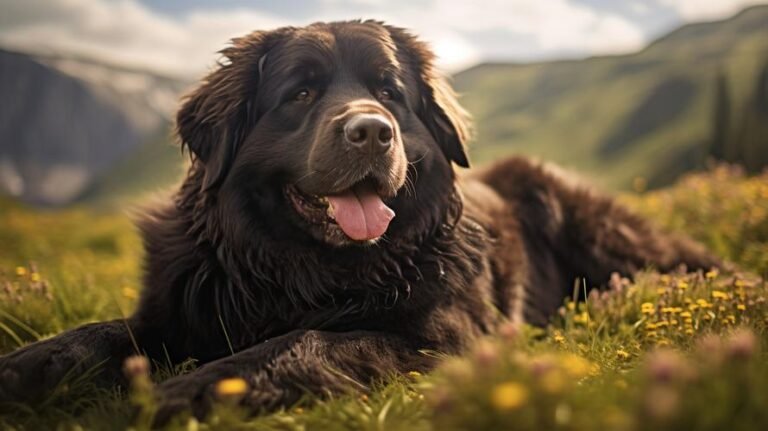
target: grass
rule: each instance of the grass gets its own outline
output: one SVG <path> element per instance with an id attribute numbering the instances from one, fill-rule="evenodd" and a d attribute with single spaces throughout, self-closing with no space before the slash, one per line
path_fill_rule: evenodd
<path id="1" fill-rule="evenodd" d="M 586 302 L 566 301 L 550 327 L 542 329 L 504 327 L 499 335 L 482 340 L 462 358 L 449 358 L 430 376 L 414 373 L 382 383 L 367 395 L 347 395 L 316 404 L 310 399 L 296 408 L 252 418 L 237 408 L 239 382 L 223 382 L 216 388 L 220 401 L 205 423 L 182 417 L 171 428 L 182 429 L 304 430 L 309 429 L 353 430 L 518 429 L 599 430 L 764 429 L 768 423 L 768 301 L 765 282 L 758 275 L 768 271 L 768 174 L 748 178 L 736 169 L 721 167 L 704 174 L 689 175 L 671 189 L 622 197 L 626 203 L 670 229 L 687 232 L 742 267 L 738 271 L 690 274 L 642 272 L 630 280 L 614 277 L 607 292 L 591 292 Z M 0 208 L 0 353 L 82 323 L 118 317 L 132 312 L 139 288 L 141 243 L 125 215 L 83 208 L 41 213 L 5 201 Z M 68 382 L 39 407 L 0 406 L 0 429 L 145 429 L 152 418 L 154 381 L 190 369 L 190 365 L 148 376 L 139 363 L 132 372 L 132 386 L 128 393 L 99 391 L 82 380 Z M 144 413 L 134 415 L 136 404 Z"/>

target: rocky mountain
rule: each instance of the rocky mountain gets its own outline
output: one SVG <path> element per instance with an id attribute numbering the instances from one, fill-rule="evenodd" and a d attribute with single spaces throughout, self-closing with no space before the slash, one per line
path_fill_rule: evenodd
<path id="1" fill-rule="evenodd" d="M 158 137 L 168 136 L 168 127 L 179 96 L 188 83 L 183 80 L 72 57 L 35 56 L 0 50 L 0 92 L 3 96 L 0 105 L 0 191 L 36 205 L 60 205 L 73 202 L 94 186 L 95 181 L 107 174 L 120 162 L 138 152 L 151 141 L 157 145 Z"/>

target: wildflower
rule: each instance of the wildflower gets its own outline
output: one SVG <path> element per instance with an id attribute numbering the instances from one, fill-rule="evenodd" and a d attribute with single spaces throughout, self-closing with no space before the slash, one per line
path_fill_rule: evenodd
<path id="1" fill-rule="evenodd" d="M 498 350 L 495 345 L 488 341 L 480 341 L 475 348 L 474 353 L 474 357 L 477 362 L 482 368 L 486 368 L 492 366 L 496 364 L 499 358 Z"/>
<path id="2" fill-rule="evenodd" d="M 244 379 L 237 377 L 233 378 L 229 378 L 221 380 L 216 384 L 215 389 L 216 394 L 220 397 L 227 398 L 237 398 L 245 394 L 248 388 L 248 384 Z"/>
<path id="3" fill-rule="evenodd" d="M 127 358 L 123 363 L 123 372 L 130 383 L 133 390 L 141 393 L 146 392 L 151 390 L 152 384 L 150 377 L 150 365 L 148 359 L 143 356 L 135 355 Z"/>
<path id="4" fill-rule="evenodd" d="M 711 280 L 712 279 L 716 278 L 719 274 L 718 270 L 714 269 L 708 271 L 705 275 L 706 278 Z"/>
<path id="5" fill-rule="evenodd" d="M 459 358 L 454 358 L 444 362 L 443 366 L 441 368 L 446 377 L 451 380 L 457 382 L 466 382 L 472 379 L 474 373 L 473 368 L 467 360 Z"/>
<path id="6" fill-rule="evenodd" d="M 692 328 L 687 328 L 684 333 L 689 336 L 695 335 L 694 334 L 694 329 Z"/>
<path id="7" fill-rule="evenodd" d="M 670 350 L 659 350 L 649 355 L 646 366 L 648 373 L 653 380 L 659 382 L 668 382 L 672 380 L 683 372 L 685 368 L 685 363 L 678 353 Z"/>
<path id="8" fill-rule="evenodd" d="M 660 278 L 661 282 L 665 284 L 669 284 L 671 280 L 671 277 L 667 274 L 662 274 Z"/>
<path id="9" fill-rule="evenodd" d="M 681 318 L 688 319 L 692 317 L 692 314 L 690 312 L 686 311 L 682 312 L 681 311 L 680 316 Z"/>
<path id="10" fill-rule="evenodd" d="M 539 381 L 539 384 L 544 391 L 551 394 L 557 394 L 561 392 L 565 386 L 566 381 L 562 373 L 552 371 L 547 373 L 543 375 Z"/>
<path id="11" fill-rule="evenodd" d="M 41 277 L 38 272 L 37 274 L 36 272 L 30 275 L 30 279 L 31 281 L 36 283 L 41 281 Z"/>
<path id="12" fill-rule="evenodd" d="M 559 331 L 555 331 L 553 335 L 553 340 L 558 344 L 563 345 L 565 342 L 565 338 Z"/>
<path id="13" fill-rule="evenodd" d="M 641 305 L 641 313 L 646 314 L 653 314 L 655 310 L 655 305 L 650 302 L 646 302 Z"/>
<path id="14" fill-rule="evenodd" d="M 411 371 L 407 373 L 409 377 L 416 378 L 421 377 L 422 375 L 420 372 L 416 371 Z"/>
<path id="15" fill-rule="evenodd" d="M 493 390 L 491 394 L 491 402 L 493 406 L 499 410 L 514 410 L 524 405 L 528 399 L 528 389 L 520 383 L 510 381 L 497 385 Z"/>
<path id="16" fill-rule="evenodd" d="M 125 298 L 129 299 L 134 300 L 138 298 L 138 293 L 135 289 L 126 286 L 122 288 L 122 294 Z"/>
<path id="17" fill-rule="evenodd" d="M 677 284 L 677 288 L 681 290 L 685 290 L 689 288 L 689 284 L 685 281 L 684 280 L 680 280 Z"/>
<path id="18" fill-rule="evenodd" d="M 621 349 L 618 349 L 616 353 L 618 358 L 622 360 L 626 360 L 629 359 L 630 355 L 629 353 Z"/>
<path id="19" fill-rule="evenodd" d="M 499 328 L 498 333 L 507 341 L 513 341 L 517 339 L 519 335 L 519 330 L 518 326 L 510 322 L 502 324 Z"/>
<path id="20" fill-rule="evenodd" d="M 585 312 L 587 311 L 574 315 L 574 322 L 577 323 L 583 324 L 588 323 L 589 319 L 589 316 L 587 312 Z"/>
<path id="21" fill-rule="evenodd" d="M 646 395 L 645 402 L 645 407 L 649 416 L 655 419 L 660 420 L 667 419 L 672 416 L 678 407 L 680 399 L 679 394 L 671 388 L 664 386 L 660 387 L 654 387 L 650 389 Z"/>
<path id="22" fill-rule="evenodd" d="M 126 376 L 130 381 L 138 377 L 148 377 L 150 368 L 148 359 L 146 357 L 142 356 L 135 355 L 127 358 L 124 362 L 123 367 L 123 371 Z"/>
<path id="23" fill-rule="evenodd" d="M 715 290 L 711 293 L 712 298 L 717 299 L 728 299 L 729 297 L 727 293 L 721 291 Z"/>
<path id="24" fill-rule="evenodd" d="M 16 275 L 20 277 L 22 277 L 26 275 L 27 274 L 27 270 L 25 267 L 19 266 L 16 269 Z"/>
<path id="25" fill-rule="evenodd" d="M 736 308 L 740 311 L 744 311 L 746 310 L 746 306 L 743 304 L 737 304 Z"/>
<path id="26" fill-rule="evenodd" d="M 726 347 L 729 356 L 738 359 L 747 359 L 751 357 L 756 349 L 757 345 L 757 340 L 755 336 L 751 331 L 743 329 L 736 332 L 727 340 Z"/>
<path id="27" fill-rule="evenodd" d="M 587 360 L 574 354 L 569 354 L 564 357 L 561 362 L 563 368 L 567 374 L 574 378 L 579 378 L 587 376 L 592 370 L 592 364 Z"/>

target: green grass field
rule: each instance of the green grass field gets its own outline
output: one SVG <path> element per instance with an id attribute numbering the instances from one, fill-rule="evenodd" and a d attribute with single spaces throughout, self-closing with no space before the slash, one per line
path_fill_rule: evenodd
<path id="1" fill-rule="evenodd" d="M 722 167 L 708 173 L 688 176 L 672 188 L 645 194 L 622 196 L 624 202 L 667 228 L 688 233 L 740 266 L 736 272 L 712 272 L 695 274 L 642 272 L 632 281 L 616 277 L 607 292 L 590 294 L 586 303 L 566 302 L 550 327 L 543 329 L 506 327 L 498 336 L 482 340 L 463 358 L 446 358 L 441 368 L 429 375 L 414 373 L 382 384 L 367 395 L 350 395 L 319 403 L 308 402 L 289 411 L 249 418 L 237 408 L 238 382 L 227 382 L 219 387 L 220 404 L 203 424 L 184 417 L 172 426 L 178 429 L 310 430 L 315 429 L 352 430 L 416 429 L 623 430 L 752 430 L 768 428 L 768 293 L 760 274 L 768 273 L 768 174 L 747 178 L 736 170 Z M 89 207 L 43 212 L 0 201 L 0 352 L 8 352 L 19 346 L 83 323 L 125 316 L 133 310 L 140 288 L 141 242 L 125 213 Z M 67 382 L 38 408 L 14 405 L 0 406 L 0 429 L 145 429 L 153 412 L 152 381 L 139 375 L 128 393 L 99 391 L 80 381 Z M 179 369 L 160 372 L 151 379 L 160 379 Z M 132 405 L 140 405 L 142 413 L 134 418 Z"/>

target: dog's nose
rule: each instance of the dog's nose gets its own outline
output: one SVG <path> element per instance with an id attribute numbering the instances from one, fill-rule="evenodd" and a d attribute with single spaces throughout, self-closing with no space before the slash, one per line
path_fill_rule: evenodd
<path id="1" fill-rule="evenodd" d="M 392 147 L 393 135 L 393 128 L 391 123 L 385 116 L 378 114 L 357 114 L 348 120 L 344 127 L 344 133 L 346 141 L 353 147 L 361 151 L 376 154 L 380 154 L 386 152 Z"/>

